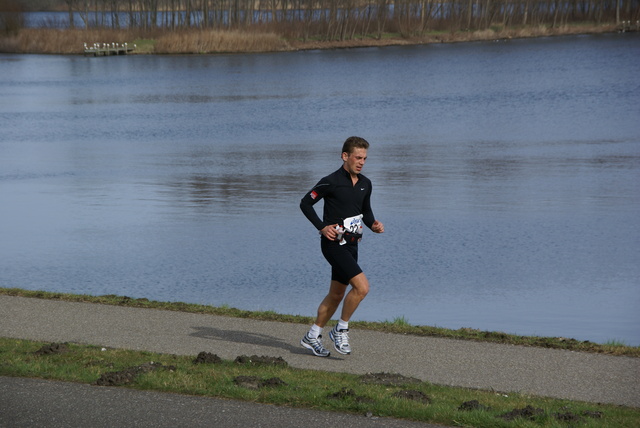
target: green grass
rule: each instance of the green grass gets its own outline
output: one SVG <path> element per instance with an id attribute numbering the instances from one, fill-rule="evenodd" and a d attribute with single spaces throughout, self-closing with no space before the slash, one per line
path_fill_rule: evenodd
<path id="1" fill-rule="evenodd" d="M 153 39 L 137 39 L 132 43 L 136 45 L 135 49 L 135 53 L 146 54 L 153 53 L 154 51 L 155 45 L 157 41 Z"/>
<path id="2" fill-rule="evenodd" d="M 390 326 L 402 328 L 406 328 L 411 326 L 404 316 L 399 316 L 401 317 L 396 317 L 391 321 L 384 321 L 381 323 Z"/>
<path id="3" fill-rule="evenodd" d="M 0 375 L 40 378 L 89 384 L 94 384 L 106 373 L 121 371 L 153 362 L 156 369 L 138 375 L 126 387 L 141 390 L 152 390 L 201 396 L 218 397 L 293 407 L 406 419 L 452 426 L 483 427 L 625 427 L 640 426 L 640 410 L 621 406 L 596 404 L 522 395 L 440 386 L 418 381 L 393 386 L 363 382 L 363 376 L 291 368 L 286 365 L 252 365 L 223 360 L 219 363 L 194 364 L 195 356 L 181 356 L 115 349 L 108 349 L 90 345 L 66 344 L 66 352 L 45 354 L 37 354 L 38 350 L 49 344 L 24 340 L 0 338 Z M 239 376 L 252 376 L 262 380 L 278 378 L 283 384 L 252 389 L 237 385 L 235 380 Z M 500 416 L 528 406 L 541 412 L 530 419 L 520 417 L 508 422 Z M 400 391 L 410 391 L 428 398 L 428 403 L 393 396 Z M 484 408 L 476 410 L 459 410 L 461 405 L 476 399 Z M 569 423 L 564 421 L 568 416 L 578 418 Z"/>
<path id="4" fill-rule="evenodd" d="M 579 341 L 571 338 L 555 337 L 522 336 L 498 332 L 484 331 L 471 328 L 462 328 L 454 330 L 435 326 L 418 326 L 409 324 L 403 315 L 391 321 L 370 322 L 362 321 L 351 321 L 350 325 L 354 328 L 408 335 L 440 337 L 463 340 L 469 340 L 525 346 L 529 346 L 635 357 L 640 357 L 640 347 L 628 346 L 616 340 L 611 340 L 604 344 L 599 344 L 588 341 Z M 143 298 L 138 299 L 125 296 L 108 295 L 102 296 L 95 296 L 27 290 L 16 288 L 0 288 L 0 294 L 23 297 L 93 303 L 133 307 L 148 308 L 244 318 L 260 320 L 298 323 L 307 325 L 313 323 L 314 319 L 307 316 L 280 314 L 273 311 L 246 311 L 224 305 L 219 307 L 179 302 L 165 302 L 153 301 Z"/>
<path id="5" fill-rule="evenodd" d="M 624 341 L 616 339 L 611 339 L 605 342 L 606 347 L 607 346 L 618 347 L 626 347 L 628 346 Z"/>

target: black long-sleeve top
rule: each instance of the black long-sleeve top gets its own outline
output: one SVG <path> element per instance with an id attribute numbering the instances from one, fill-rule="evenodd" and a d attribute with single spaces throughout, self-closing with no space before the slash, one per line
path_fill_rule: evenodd
<path id="1" fill-rule="evenodd" d="M 300 208 L 309 221 L 319 230 L 328 225 L 337 224 L 342 225 L 342 220 L 361 214 L 363 215 L 363 223 L 371 229 L 375 219 L 370 203 L 370 199 L 372 191 L 372 182 L 362 174 L 358 174 L 358 182 L 354 185 L 348 172 L 341 166 L 337 171 L 321 179 L 301 200 Z M 320 199 L 324 199 L 323 219 L 321 220 L 313 207 Z"/>

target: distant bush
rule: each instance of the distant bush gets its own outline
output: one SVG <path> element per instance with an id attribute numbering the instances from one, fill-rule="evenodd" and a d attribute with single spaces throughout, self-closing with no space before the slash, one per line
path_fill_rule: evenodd
<path id="1" fill-rule="evenodd" d="M 267 33 L 244 31 L 230 31 L 214 30 L 202 31 L 198 29 L 169 32 L 165 33 L 157 39 L 154 51 L 161 54 L 192 53 L 250 52 L 262 52 L 287 50 L 288 45 L 285 40 L 273 33 Z"/>

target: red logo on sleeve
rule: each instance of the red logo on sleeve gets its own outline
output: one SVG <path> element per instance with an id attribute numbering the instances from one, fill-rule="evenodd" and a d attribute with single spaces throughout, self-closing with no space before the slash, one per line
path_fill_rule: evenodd
<path id="1" fill-rule="evenodd" d="M 316 200 L 314 199 L 316 199 L 318 195 L 315 191 L 311 191 L 310 195 L 312 199 Z"/>

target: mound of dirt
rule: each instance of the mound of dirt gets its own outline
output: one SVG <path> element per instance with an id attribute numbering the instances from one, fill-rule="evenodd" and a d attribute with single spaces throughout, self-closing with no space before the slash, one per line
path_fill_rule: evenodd
<path id="1" fill-rule="evenodd" d="M 238 376 L 234 378 L 234 383 L 238 386 L 249 389 L 257 390 L 260 388 L 261 378 L 254 376 Z"/>
<path id="2" fill-rule="evenodd" d="M 274 387 L 287 386 L 287 384 L 279 378 L 275 377 L 266 379 L 261 379 L 255 376 L 238 376 L 234 378 L 234 383 L 239 386 L 250 389 L 256 390 L 267 387 Z"/>
<path id="3" fill-rule="evenodd" d="M 570 422 L 577 423 L 582 421 L 582 417 L 571 412 L 567 412 L 563 413 L 557 413 L 553 415 L 555 419 L 565 422 Z"/>
<path id="4" fill-rule="evenodd" d="M 218 355 L 203 351 L 202 353 L 201 351 L 193 361 L 194 364 L 218 364 L 222 363 L 222 360 Z"/>
<path id="5" fill-rule="evenodd" d="M 591 418 L 598 419 L 603 417 L 603 413 L 599 411 L 588 411 L 588 410 L 582 412 L 582 415 Z"/>
<path id="6" fill-rule="evenodd" d="M 341 400 L 349 398 L 353 398 L 357 397 L 357 395 L 353 389 L 345 388 L 343 388 L 339 391 L 334 393 L 328 394 L 328 398 Z"/>
<path id="7" fill-rule="evenodd" d="M 523 418 L 527 419 L 532 420 L 537 416 L 541 415 L 544 413 L 543 409 L 538 408 L 534 408 L 530 405 L 528 405 L 521 409 L 515 409 L 500 416 L 502 418 L 506 420 L 511 421 L 517 418 Z"/>
<path id="8" fill-rule="evenodd" d="M 481 410 L 490 410 L 491 408 L 487 406 L 480 404 L 478 400 L 471 400 L 469 401 L 463 402 L 458 408 L 458 410 L 464 411 Z"/>
<path id="9" fill-rule="evenodd" d="M 254 355 L 250 356 L 243 355 L 239 356 L 235 359 L 235 363 L 241 364 L 260 365 L 276 366 L 287 367 L 288 363 L 281 357 L 277 357 L 261 356 Z"/>
<path id="10" fill-rule="evenodd" d="M 569 411 L 562 413 L 560 412 L 552 414 L 554 418 L 560 421 L 572 423 L 578 423 L 583 422 L 584 417 L 594 418 L 595 419 L 600 418 L 603 416 L 602 412 L 594 411 L 584 411 L 579 415 Z M 529 405 L 521 409 L 515 409 L 510 412 L 504 414 L 498 417 L 511 421 L 517 418 L 522 418 L 532 420 L 537 416 L 542 415 L 544 411 L 538 408 L 534 408 L 530 405 Z"/>
<path id="11" fill-rule="evenodd" d="M 39 350 L 34 352 L 35 355 L 42 355 L 59 354 L 69 352 L 69 349 L 66 343 L 53 343 L 43 346 Z"/>
<path id="12" fill-rule="evenodd" d="M 287 386 L 288 384 L 277 377 L 274 377 L 263 380 L 261 386 L 264 387 L 272 387 Z"/>
<path id="13" fill-rule="evenodd" d="M 131 383 L 141 374 L 157 370 L 176 370 L 175 366 L 164 366 L 162 363 L 150 362 L 135 367 L 131 367 L 124 370 L 113 372 L 109 372 L 102 374 L 96 382 L 96 385 L 103 386 L 119 386 Z"/>
<path id="14" fill-rule="evenodd" d="M 570 411 L 567 411 L 563 413 L 557 413 L 553 414 L 553 417 L 558 420 L 565 422 L 575 423 L 579 423 L 583 422 L 585 417 L 596 419 L 600 418 L 603 416 L 602 412 L 594 411 L 584 411 L 579 415 L 574 413 Z"/>
<path id="15" fill-rule="evenodd" d="M 383 373 L 368 373 L 362 376 L 361 377 L 361 382 L 369 384 L 377 384 L 391 386 L 399 386 L 422 383 L 422 381 L 418 379 L 404 376 L 399 374 L 386 373 L 382 372 Z"/>

